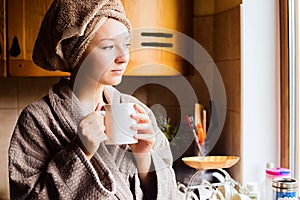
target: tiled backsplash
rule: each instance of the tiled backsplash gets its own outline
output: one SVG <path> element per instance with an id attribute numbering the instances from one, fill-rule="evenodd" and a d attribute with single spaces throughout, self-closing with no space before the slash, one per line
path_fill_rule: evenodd
<path id="1" fill-rule="evenodd" d="M 194 37 L 207 51 L 213 59 L 219 70 L 223 80 L 226 92 L 227 100 L 226 118 L 222 133 L 212 152 L 213 154 L 224 155 L 234 155 L 241 156 L 241 43 L 240 7 L 238 6 L 231 9 L 213 16 L 194 16 Z M 241 169 L 240 164 L 243 160 L 241 159 L 238 164 L 228 170 L 235 179 L 240 180 Z M 200 78 L 195 76 L 191 79 L 196 80 Z M 202 0 L 194 0 L 199 2 Z"/>

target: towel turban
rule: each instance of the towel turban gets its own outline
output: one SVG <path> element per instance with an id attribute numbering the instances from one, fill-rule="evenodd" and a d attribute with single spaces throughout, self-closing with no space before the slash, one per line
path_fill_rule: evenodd
<path id="1" fill-rule="evenodd" d="M 130 32 L 131 28 L 130 21 L 126 18 L 123 6 L 120 0 L 54 0 L 46 14 L 42 22 L 38 36 L 35 43 L 32 57 L 35 64 L 47 70 L 52 71 L 58 70 L 66 72 L 70 72 L 78 63 L 86 48 L 98 29 L 104 22 L 108 18 L 113 18 L 123 23 L 128 29 Z"/>

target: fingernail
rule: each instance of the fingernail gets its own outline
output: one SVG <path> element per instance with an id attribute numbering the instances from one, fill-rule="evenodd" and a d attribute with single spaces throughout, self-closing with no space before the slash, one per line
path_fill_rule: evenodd
<path id="1" fill-rule="evenodd" d="M 132 136 L 136 139 L 139 139 L 139 135 L 137 134 L 136 134 Z"/>
<path id="2" fill-rule="evenodd" d="M 136 129 L 137 127 L 137 125 L 133 125 L 132 124 L 131 129 Z"/>
<path id="3" fill-rule="evenodd" d="M 136 113 L 132 113 L 131 116 L 132 117 L 137 117 L 137 114 Z"/>

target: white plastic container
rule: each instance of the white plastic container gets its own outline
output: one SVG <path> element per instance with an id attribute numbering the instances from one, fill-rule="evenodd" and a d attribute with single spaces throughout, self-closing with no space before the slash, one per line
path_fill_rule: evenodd
<path id="1" fill-rule="evenodd" d="M 271 200 L 273 195 L 272 184 L 273 180 L 277 178 L 290 178 L 291 176 L 291 172 L 289 169 L 283 168 L 275 168 L 272 162 L 271 164 L 268 163 L 265 171 L 266 175 L 266 178 L 263 186 L 263 190 L 261 192 L 261 199 L 264 200 Z"/>

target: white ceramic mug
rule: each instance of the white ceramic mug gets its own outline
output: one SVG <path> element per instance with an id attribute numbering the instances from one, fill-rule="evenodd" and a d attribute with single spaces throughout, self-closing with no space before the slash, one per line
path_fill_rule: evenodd
<path id="1" fill-rule="evenodd" d="M 139 142 L 133 136 L 138 133 L 137 132 L 136 130 L 131 129 L 131 126 L 137 123 L 136 120 L 132 119 L 130 115 L 134 113 L 136 113 L 136 111 L 133 107 L 134 103 L 121 103 L 117 104 L 115 103 L 113 104 L 108 104 L 104 106 L 105 110 L 104 115 L 105 132 L 107 136 L 108 140 L 104 143 L 109 144 L 131 144 Z"/>

